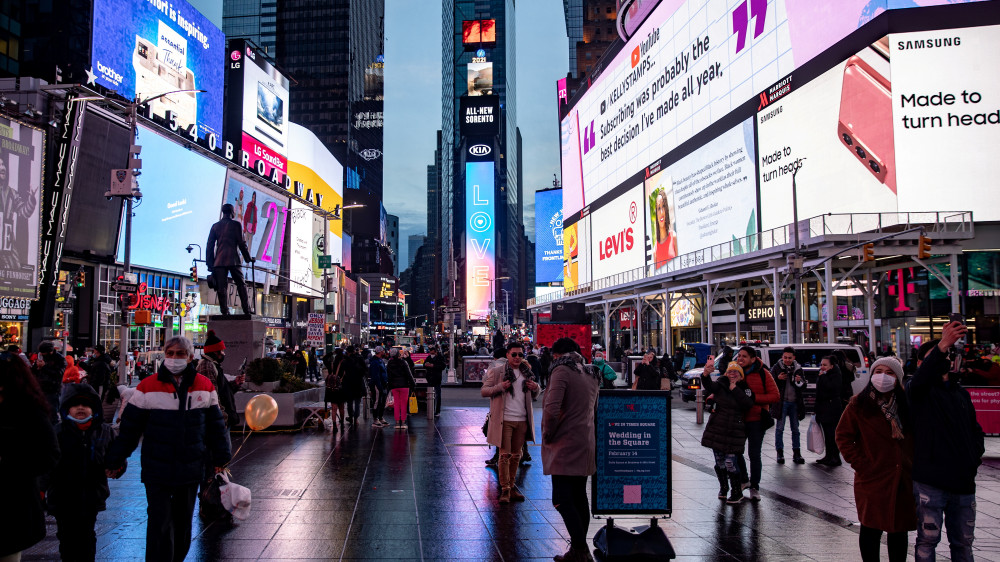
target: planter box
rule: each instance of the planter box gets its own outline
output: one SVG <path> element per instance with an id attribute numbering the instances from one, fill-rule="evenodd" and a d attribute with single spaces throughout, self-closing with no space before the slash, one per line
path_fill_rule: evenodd
<path id="1" fill-rule="evenodd" d="M 278 415 L 273 425 L 278 426 L 289 427 L 297 425 L 297 404 L 320 401 L 323 399 L 323 387 L 316 388 L 292 393 L 254 392 L 236 392 L 235 397 L 237 412 L 242 415 L 249 400 L 260 394 L 266 394 L 274 398 L 278 405 Z"/>
<path id="2" fill-rule="evenodd" d="M 276 381 L 264 382 L 259 385 L 255 384 L 251 382 L 247 381 L 245 384 L 250 391 L 256 393 L 264 392 L 265 393 L 269 393 L 276 389 L 280 382 Z"/>

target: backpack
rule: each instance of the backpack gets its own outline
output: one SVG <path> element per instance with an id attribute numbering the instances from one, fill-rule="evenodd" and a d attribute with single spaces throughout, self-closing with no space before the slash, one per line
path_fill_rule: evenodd
<path id="1" fill-rule="evenodd" d="M 339 374 L 342 367 L 347 358 L 343 358 L 338 364 L 336 372 L 329 374 L 325 380 L 325 386 L 327 390 L 332 391 L 340 390 L 342 384 L 342 380 Z"/>

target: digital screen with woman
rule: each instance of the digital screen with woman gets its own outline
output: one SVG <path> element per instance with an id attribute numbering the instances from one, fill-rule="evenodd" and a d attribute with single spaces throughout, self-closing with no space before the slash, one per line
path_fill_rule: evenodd
<path id="1" fill-rule="evenodd" d="M 650 222 L 650 237 L 653 250 L 653 260 L 657 271 L 666 267 L 668 262 L 678 256 L 678 250 L 674 206 L 674 192 L 670 176 L 666 175 L 662 171 L 646 179 L 645 188 L 648 206 L 648 215 Z"/>

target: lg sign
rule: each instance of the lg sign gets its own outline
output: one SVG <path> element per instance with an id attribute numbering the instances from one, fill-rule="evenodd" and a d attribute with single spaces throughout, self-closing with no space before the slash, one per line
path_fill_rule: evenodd
<path id="1" fill-rule="evenodd" d="M 469 147 L 469 154 L 473 156 L 485 156 L 491 154 L 491 147 L 487 145 L 483 144 L 477 144 Z"/>

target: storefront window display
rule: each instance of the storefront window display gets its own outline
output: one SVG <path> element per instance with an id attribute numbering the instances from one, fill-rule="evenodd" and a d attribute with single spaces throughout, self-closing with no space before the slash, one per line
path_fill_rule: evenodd
<path id="1" fill-rule="evenodd" d="M 164 342 L 170 337 L 181 334 L 180 306 L 187 296 L 182 278 L 176 275 L 149 271 L 136 271 L 136 276 L 140 291 L 127 297 L 129 319 L 136 310 L 147 309 L 152 313 L 152 323 L 144 326 L 130 326 L 128 333 L 127 349 L 138 349 L 142 351 L 161 349 Z M 100 271 L 98 291 L 98 340 L 110 350 L 119 345 L 121 317 L 120 293 L 112 291 L 110 285 L 124 272 L 119 268 L 102 267 Z M 185 334 L 196 342 L 203 340 L 205 327 L 198 322 L 193 310 L 185 315 Z"/>
<path id="2" fill-rule="evenodd" d="M 26 299 L 5 297 L 0 299 L 0 344 L 4 348 L 10 345 L 16 345 L 21 346 L 27 324 L 29 311 L 32 301 Z"/>

